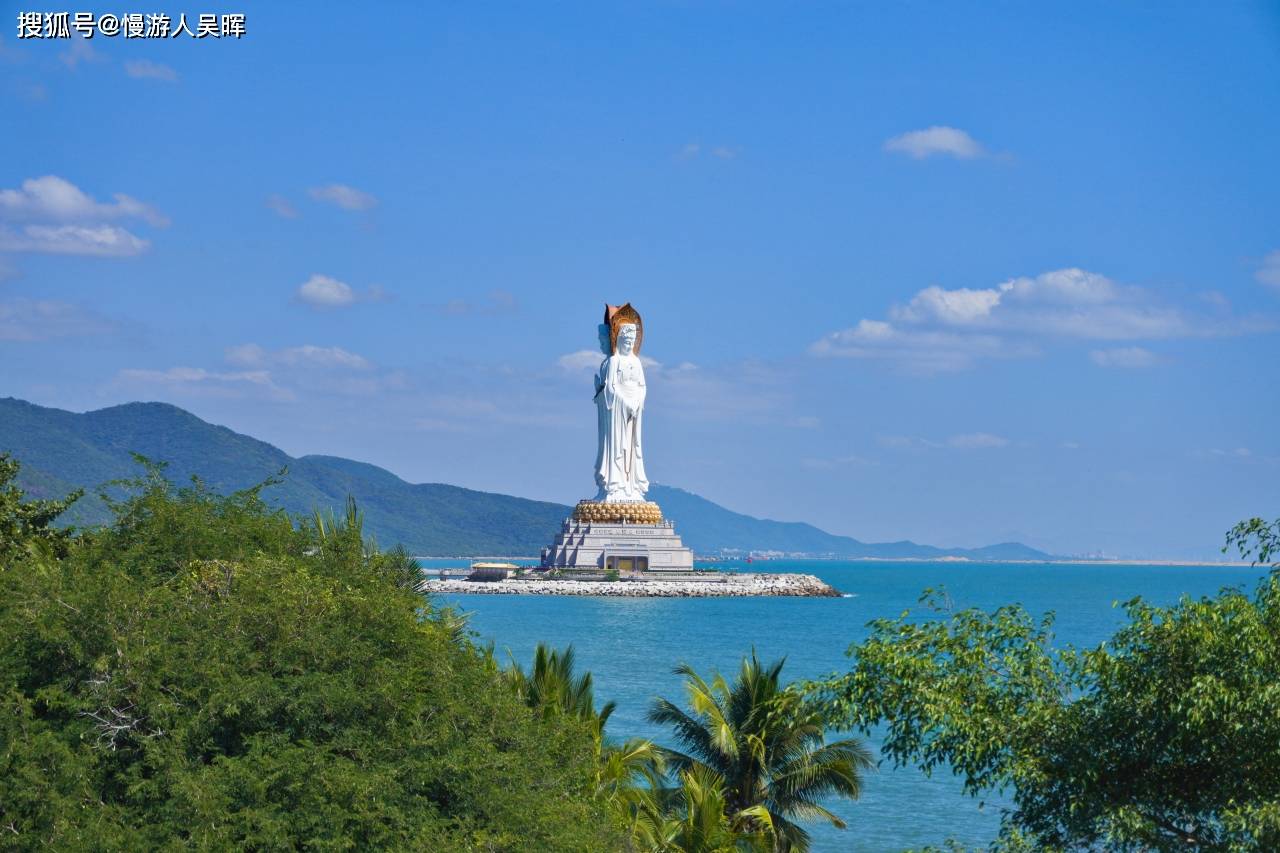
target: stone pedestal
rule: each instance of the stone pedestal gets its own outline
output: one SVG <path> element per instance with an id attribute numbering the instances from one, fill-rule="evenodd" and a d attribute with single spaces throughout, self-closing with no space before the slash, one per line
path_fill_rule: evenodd
<path id="1" fill-rule="evenodd" d="M 542 567 L 599 571 L 637 572 L 690 571 L 693 567 L 693 552 L 684 546 L 671 521 L 664 519 L 657 504 L 652 502 L 618 503 L 582 501 L 564 522 L 552 545 L 542 551 Z"/>

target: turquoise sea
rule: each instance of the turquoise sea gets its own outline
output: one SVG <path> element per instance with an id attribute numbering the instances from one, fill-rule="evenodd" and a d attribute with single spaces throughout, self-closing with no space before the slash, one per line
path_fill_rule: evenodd
<path id="1" fill-rule="evenodd" d="M 665 733 L 645 722 L 645 711 L 656 694 L 683 702 L 680 680 L 670 670 L 685 661 L 704 673 L 717 668 L 729 675 L 753 646 L 764 660 L 786 655 L 784 675 L 790 679 L 814 678 L 847 667 L 846 647 L 866 636 L 866 622 L 914 607 L 923 588 L 944 585 L 958 607 L 992 608 L 1017 601 L 1034 613 L 1055 611 L 1058 641 L 1078 645 L 1095 644 L 1107 638 L 1125 619 L 1117 604 L 1139 595 L 1155 603 L 1172 603 L 1182 595 L 1210 595 L 1227 585 L 1252 589 L 1263 568 L 1187 566 L 786 561 L 717 564 L 719 568 L 762 571 L 797 571 L 816 574 L 851 597 L 836 599 L 747 598 L 737 599 L 637 599 L 531 596 L 440 596 L 470 613 L 473 629 L 527 665 L 536 642 L 575 646 L 581 666 L 594 674 L 598 702 L 613 698 L 619 706 L 609 723 L 609 734 L 619 738 L 640 735 L 663 741 Z M 998 798 L 989 798 L 985 806 L 961 793 L 958 780 L 944 773 L 928 778 L 912 768 L 895 770 L 887 764 L 866 778 L 863 798 L 855 803 L 833 805 L 849 826 L 844 831 L 813 825 L 814 851 L 899 851 L 952 838 L 980 847 L 995 837 L 999 822 Z M 456 561 L 428 560 L 423 567 L 458 565 Z"/>

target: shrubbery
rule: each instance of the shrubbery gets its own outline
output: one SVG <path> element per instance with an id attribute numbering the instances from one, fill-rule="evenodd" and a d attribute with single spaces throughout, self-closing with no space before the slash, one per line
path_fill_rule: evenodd
<path id="1" fill-rule="evenodd" d="M 407 556 L 367 550 L 356 517 L 298 528 L 260 501 L 257 488 L 222 498 L 199 485 L 175 491 L 153 465 L 132 498 L 116 505 L 113 525 L 69 540 L 48 532 L 48 514 L 6 491 L 0 594 L 0 844 L 12 847 L 148 849 L 163 846 L 348 849 L 375 847 L 507 850 L 602 850 L 621 847 L 621 835 L 596 796 L 595 738 L 588 724 L 534 714 L 510 688 L 487 655 L 472 645 L 451 613 L 433 611 L 405 584 Z"/>

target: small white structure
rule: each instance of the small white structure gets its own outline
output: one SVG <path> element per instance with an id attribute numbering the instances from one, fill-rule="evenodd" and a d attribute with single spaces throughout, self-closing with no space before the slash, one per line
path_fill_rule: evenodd
<path id="1" fill-rule="evenodd" d="M 467 581 L 499 581 L 508 579 L 514 576 L 519 567 L 512 563 L 492 562 L 477 561 L 472 563 L 470 572 L 467 577 Z"/>

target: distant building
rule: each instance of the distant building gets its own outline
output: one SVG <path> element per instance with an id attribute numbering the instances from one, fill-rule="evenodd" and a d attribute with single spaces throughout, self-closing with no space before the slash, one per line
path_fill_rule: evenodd
<path id="1" fill-rule="evenodd" d="M 519 568 L 516 564 L 501 562 L 488 562 L 478 561 L 472 563 L 470 572 L 466 580 L 471 581 L 500 581 L 512 577 Z"/>

